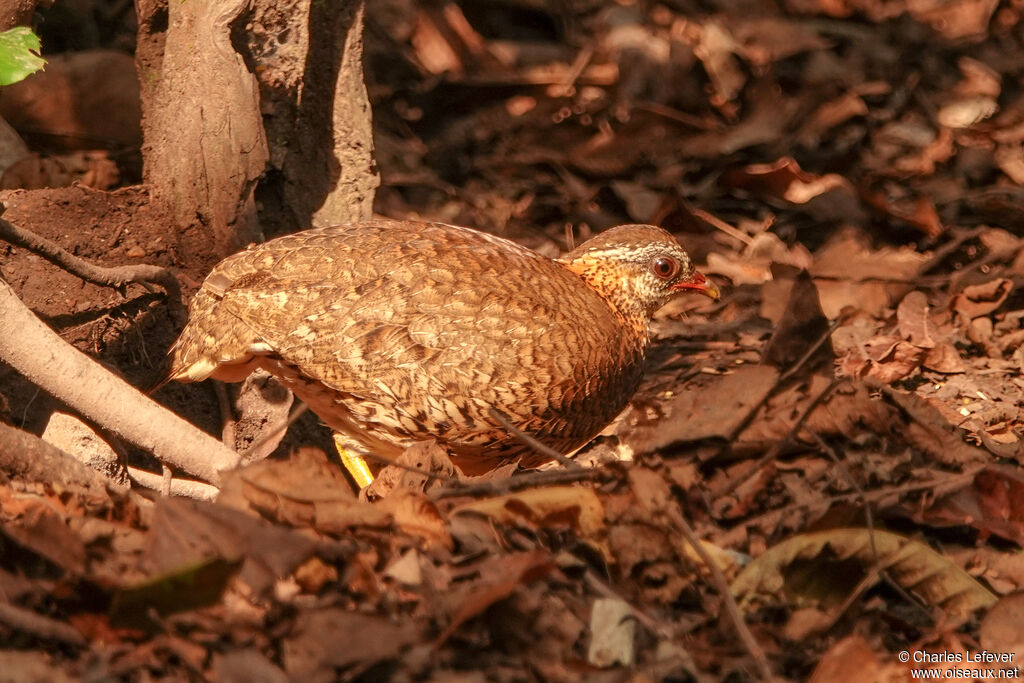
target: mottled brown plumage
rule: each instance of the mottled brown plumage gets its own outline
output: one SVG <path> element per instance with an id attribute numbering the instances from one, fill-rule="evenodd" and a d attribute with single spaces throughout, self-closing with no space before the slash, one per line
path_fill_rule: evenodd
<path id="1" fill-rule="evenodd" d="M 519 455 L 536 464 L 538 458 L 495 420 L 490 407 L 503 411 L 518 428 L 566 454 L 588 442 L 624 407 L 642 377 L 651 314 L 676 292 L 691 289 L 715 296 L 718 292 L 694 270 L 686 253 L 668 233 L 652 226 L 632 225 L 609 229 L 557 262 L 507 240 L 466 228 L 408 221 L 376 220 L 356 225 L 314 229 L 272 240 L 227 258 L 215 267 L 192 302 L 188 323 L 174 347 L 171 378 L 185 382 L 212 378 L 237 382 L 259 366 L 278 376 L 330 426 L 373 452 L 393 458 L 412 442 L 433 437 L 449 445 L 462 469 L 476 472 Z"/>

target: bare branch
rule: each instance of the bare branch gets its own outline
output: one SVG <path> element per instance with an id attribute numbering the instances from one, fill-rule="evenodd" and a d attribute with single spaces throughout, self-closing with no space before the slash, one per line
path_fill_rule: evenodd
<path id="1" fill-rule="evenodd" d="M 711 582 L 719 594 L 726 615 L 732 624 L 741 643 L 754 661 L 761 681 L 772 681 L 774 678 L 765 653 L 751 632 L 730 590 L 727 579 L 719 566 L 703 546 L 693 529 L 682 515 L 673 505 L 668 508 L 669 519 L 682 534 L 684 538 L 697 554 L 710 574 Z"/>
<path id="2" fill-rule="evenodd" d="M 181 496 L 201 500 L 210 501 L 214 500 L 219 492 L 217 487 L 197 481 L 175 478 L 170 479 L 168 486 L 164 475 L 154 473 L 128 466 L 128 474 L 132 481 L 145 488 L 164 493 L 166 495 Z"/>
<path id="3" fill-rule="evenodd" d="M 582 469 L 581 465 L 569 457 L 544 444 L 530 435 L 519 429 L 513 424 L 506 414 L 491 406 L 490 415 L 500 423 L 512 435 L 522 443 L 541 455 L 558 462 L 569 470 Z"/>
<path id="4" fill-rule="evenodd" d="M 472 496 L 498 496 L 529 488 L 557 485 L 596 478 L 602 474 L 602 470 L 598 469 L 581 469 L 533 472 L 507 478 L 476 483 L 462 484 L 448 488 L 436 489 L 428 494 L 431 499 L 436 500 L 455 497 Z"/>
<path id="5" fill-rule="evenodd" d="M 41 321 L 21 302 L 7 283 L 0 279 L 0 357 L 32 382 L 101 427 L 117 434 L 127 441 L 151 453 L 162 463 L 214 484 L 218 484 L 221 472 L 237 465 L 238 456 L 224 445 L 158 404 L 67 343 Z"/>

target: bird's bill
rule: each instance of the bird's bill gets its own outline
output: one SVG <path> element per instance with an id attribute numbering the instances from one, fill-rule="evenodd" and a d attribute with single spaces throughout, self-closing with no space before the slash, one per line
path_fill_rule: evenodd
<path id="1" fill-rule="evenodd" d="M 720 292 L 717 286 L 712 282 L 706 279 L 704 275 L 695 270 L 689 278 L 672 285 L 671 289 L 675 291 L 681 291 L 685 290 L 692 291 L 703 294 L 716 301 L 720 296 Z"/>

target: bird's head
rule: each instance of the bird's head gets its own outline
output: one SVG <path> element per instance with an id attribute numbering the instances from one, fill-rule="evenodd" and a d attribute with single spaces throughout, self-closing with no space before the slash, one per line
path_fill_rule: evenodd
<path id="1" fill-rule="evenodd" d="M 623 225 L 606 230 L 581 245 L 559 261 L 584 280 L 601 295 L 621 314 L 630 319 L 646 324 L 657 310 L 679 292 L 697 292 L 715 299 L 719 297 L 719 289 L 695 269 L 687 253 L 671 234 L 660 228 L 649 225 Z"/>

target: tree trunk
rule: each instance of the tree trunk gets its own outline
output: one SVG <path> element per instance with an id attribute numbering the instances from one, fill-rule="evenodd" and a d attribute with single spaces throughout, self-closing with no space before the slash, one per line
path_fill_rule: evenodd
<path id="1" fill-rule="evenodd" d="M 154 187 L 154 198 L 169 203 L 179 225 L 188 225 L 196 216 L 211 232 L 218 249 L 232 251 L 258 236 L 253 190 L 269 156 L 260 114 L 257 82 L 231 42 L 231 26 L 248 3 L 244 0 L 213 2 L 153 2 L 139 1 L 139 78 L 142 86 L 144 181 Z M 151 53 L 157 33 L 163 33 L 163 51 L 157 67 Z"/>
<path id="2" fill-rule="evenodd" d="M 309 13 L 309 49 L 293 143 L 288 146 L 284 164 L 286 201 L 300 226 L 318 226 L 357 221 L 371 217 L 374 193 L 380 181 L 373 161 L 371 114 L 362 72 L 362 29 L 364 8 L 361 2 L 314 2 Z"/>
<path id="3" fill-rule="evenodd" d="M 144 121 L 144 178 L 158 200 L 169 202 L 181 228 L 198 219 L 210 235 L 222 255 L 262 236 L 256 215 L 257 182 L 264 183 L 260 221 L 286 230 L 369 218 L 374 192 L 379 182 L 373 162 L 370 109 L 361 71 L 363 1 L 264 0 L 203 3 L 138 0 L 139 34 L 136 56 L 142 90 Z"/>
<path id="4" fill-rule="evenodd" d="M 0 0 L 0 31 L 4 31 L 16 26 L 27 25 L 30 23 L 37 4 L 39 4 L 38 0 Z M 52 3 L 44 0 L 43 5 L 45 6 Z"/>

